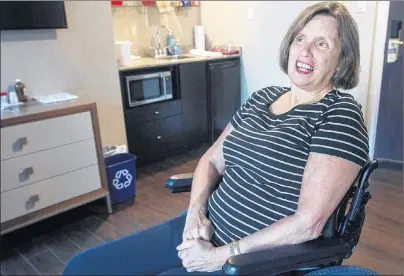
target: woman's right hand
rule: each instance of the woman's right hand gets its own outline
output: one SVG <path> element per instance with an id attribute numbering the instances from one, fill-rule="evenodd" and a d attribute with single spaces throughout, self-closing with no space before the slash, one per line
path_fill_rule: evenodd
<path id="1" fill-rule="evenodd" d="M 210 220 L 206 217 L 205 213 L 201 210 L 190 210 L 187 215 L 187 216 L 183 233 L 183 241 L 197 239 L 197 238 L 202 239 L 206 241 L 210 241 L 213 234 L 213 226 Z"/>

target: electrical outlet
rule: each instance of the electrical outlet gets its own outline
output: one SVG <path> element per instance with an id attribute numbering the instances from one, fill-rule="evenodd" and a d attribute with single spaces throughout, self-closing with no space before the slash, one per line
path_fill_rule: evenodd
<path id="1" fill-rule="evenodd" d="M 357 13 L 365 13 L 366 11 L 366 3 L 367 5 L 366 1 L 357 1 Z"/>

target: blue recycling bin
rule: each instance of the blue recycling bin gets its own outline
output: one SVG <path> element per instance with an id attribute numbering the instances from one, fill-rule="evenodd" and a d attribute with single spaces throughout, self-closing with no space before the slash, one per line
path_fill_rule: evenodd
<path id="1" fill-rule="evenodd" d="M 111 204 L 115 204 L 134 198 L 136 195 L 136 156 L 132 154 L 128 153 L 120 153 L 105 158 L 105 164 L 108 184 L 111 200 Z"/>

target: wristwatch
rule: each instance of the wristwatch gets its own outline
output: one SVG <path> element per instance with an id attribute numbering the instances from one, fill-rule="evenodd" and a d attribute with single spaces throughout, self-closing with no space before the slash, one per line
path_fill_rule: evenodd
<path id="1" fill-rule="evenodd" d="M 239 246 L 239 241 L 233 241 L 232 243 L 231 241 L 230 248 L 230 252 L 232 256 L 240 255 L 241 254 Z"/>

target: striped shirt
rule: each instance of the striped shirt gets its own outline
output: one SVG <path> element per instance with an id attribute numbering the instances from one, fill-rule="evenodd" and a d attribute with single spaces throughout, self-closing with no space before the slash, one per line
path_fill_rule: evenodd
<path id="1" fill-rule="evenodd" d="M 223 153 L 225 161 L 225 170 L 222 181 L 218 187 L 212 194 L 208 201 L 208 216 L 213 225 L 215 230 L 212 241 L 216 245 L 220 246 L 242 238 L 264 228 L 281 219 L 294 214 L 297 209 L 303 175 L 307 160 L 310 153 L 321 153 L 339 157 L 363 166 L 368 159 L 368 137 L 360 104 L 349 94 L 333 90 L 316 103 L 300 105 L 283 114 L 275 115 L 269 112 L 269 105 L 291 89 L 289 88 L 271 86 L 253 93 L 230 120 L 234 129 L 225 139 L 223 146 Z"/>

